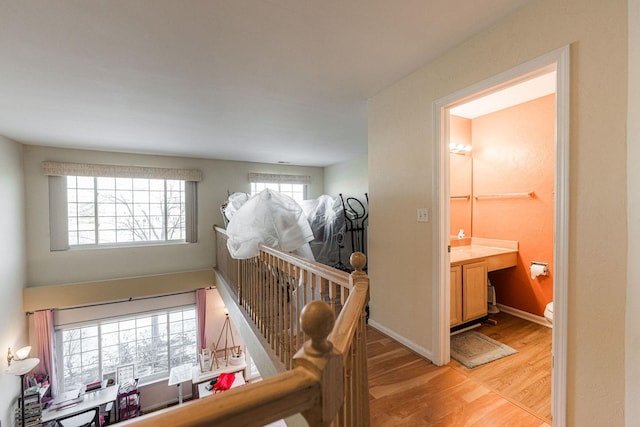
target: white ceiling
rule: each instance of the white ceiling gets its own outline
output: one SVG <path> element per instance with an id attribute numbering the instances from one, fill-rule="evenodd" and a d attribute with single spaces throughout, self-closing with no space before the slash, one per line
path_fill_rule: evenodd
<path id="1" fill-rule="evenodd" d="M 554 71 L 543 75 L 538 76 L 520 83 L 482 97 L 452 108 L 449 112 L 453 115 L 471 119 L 510 107 L 524 103 L 556 92 L 556 72 Z"/>
<path id="2" fill-rule="evenodd" d="M 324 166 L 359 156 L 367 151 L 367 98 L 525 4 L 528 0 L 186 0 L 80 0 L 0 0 L 0 134 L 23 143 L 115 151 L 167 154 L 211 158 Z"/>

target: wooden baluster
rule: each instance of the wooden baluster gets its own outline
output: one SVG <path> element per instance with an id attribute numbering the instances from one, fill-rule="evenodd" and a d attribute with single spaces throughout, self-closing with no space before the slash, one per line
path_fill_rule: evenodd
<path id="1" fill-rule="evenodd" d="M 276 311 L 277 321 L 276 325 L 277 335 L 277 344 L 276 355 L 279 355 L 281 362 L 284 362 L 283 345 L 283 313 L 284 309 L 283 304 L 283 295 L 284 287 L 286 284 L 286 278 L 284 264 L 283 260 L 278 259 L 277 264 L 278 271 L 277 294 L 277 307 Z"/>
<path id="2" fill-rule="evenodd" d="M 244 284 L 243 285 L 244 288 L 243 293 L 243 306 L 246 307 L 249 305 L 252 282 L 254 277 L 255 259 L 254 257 L 247 261 L 247 271 Z"/>
<path id="3" fill-rule="evenodd" d="M 311 281 L 310 272 L 307 270 L 303 270 L 303 276 L 304 280 L 303 287 L 304 294 L 303 307 L 310 301 L 308 294 L 308 290 L 312 289 L 311 288 Z"/>
<path id="4" fill-rule="evenodd" d="M 316 293 L 316 274 L 312 272 L 311 271 L 310 276 L 311 292 L 310 301 L 314 301 L 318 299 Z"/>
<path id="5" fill-rule="evenodd" d="M 254 267 L 254 276 L 252 282 L 250 297 L 250 303 L 252 307 L 252 318 L 257 328 L 260 329 L 260 308 L 259 301 L 256 294 L 257 290 L 257 285 L 260 279 L 260 271 L 262 263 L 260 257 L 261 257 L 260 252 L 255 261 L 256 263 Z"/>
<path id="6" fill-rule="evenodd" d="M 266 322 L 265 318 L 266 316 L 265 310 L 266 304 L 266 277 L 266 260 L 265 262 L 266 255 L 262 253 L 262 261 L 260 267 L 260 275 L 258 283 L 257 294 L 258 302 L 260 309 L 260 328 L 263 338 L 266 334 L 265 326 Z"/>
<path id="7" fill-rule="evenodd" d="M 288 263 L 284 261 L 282 263 L 282 276 L 283 280 L 280 285 L 281 304 L 280 317 L 281 318 L 280 322 L 281 354 L 281 359 L 286 365 L 287 355 L 286 349 L 287 335 L 287 327 L 288 323 L 287 318 L 287 289 L 289 280 L 287 272 L 288 272 Z"/>
<path id="8" fill-rule="evenodd" d="M 276 269 L 275 273 L 274 292 L 273 320 L 274 348 L 276 355 L 281 356 L 280 345 L 280 337 L 281 337 L 279 324 L 281 316 L 281 300 L 280 296 L 282 281 L 281 260 L 278 258 L 274 258 L 274 264 Z"/>
<path id="9" fill-rule="evenodd" d="M 348 298 L 350 292 L 349 288 L 345 287 L 341 287 L 340 291 L 341 293 L 340 297 L 341 301 L 341 306 L 344 306 L 345 303 Z"/>
<path id="10" fill-rule="evenodd" d="M 304 333 L 300 326 L 300 317 L 302 309 L 307 302 L 307 293 L 308 275 L 306 270 L 300 267 L 296 267 L 298 268 L 297 277 L 299 277 L 297 294 L 299 294 L 297 298 L 297 310 L 296 314 L 297 336 L 297 343 L 296 348 L 299 349 L 304 342 Z"/>
<path id="11" fill-rule="evenodd" d="M 278 355 L 277 336 L 278 298 L 278 285 L 279 280 L 278 259 L 273 257 L 271 261 L 272 269 L 273 273 L 272 275 L 273 279 L 271 293 L 272 291 L 271 315 L 270 319 L 271 323 L 271 329 L 272 339 L 271 344 L 274 351 L 276 355 Z"/>
<path id="12" fill-rule="evenodd" d="M 294 299 L 295 295 L 295 287 L 297 283 L 295 279 L 295 269 L 293 265 L 289 263 L 288 266 L 288 271 L 289 281 L 287 289 L 287 314 L 288 326 L 286 359 L 287 363 L 287 369 L 291 368 L 292 359 L 294 352 L 295 326 L 294 321 L 296 310 Z"/>
<path id="13" fill-rule="evenodd" d="M 274 258 L 271 254 L 269 257 L 270 274 L 269 275 L 269 302 L 268 306 L 269 318 L 268 316 L 269 335 L 268 340 L 273 350 L 274 342 L 273 338 L 274 330 L 274 324 L 275 300 L 275 293 L 274 295 L 276 289 L 275 285 L 276 277 L 276 272 L 274 268 Z"/>
<path id="14" fill-rule="evenodd" d="M 271 345 L 271 318 L 273 302 L 272 292 L 273 290 L 273 271 L 271 267 L 271 255 L 267 253 L 267 262 L 265 268 L 266 268 L 267 276 L 266 290 L 267 292 L 265 306 L 265 312 L 266 316 L 265 320 L 266 324 L 266 334 L 267 342 Z"/>
<path id="15" fill-rule="evenodd" d="M 258 297 L 257 301 L 259 308 L 259 328 L 263 337 L 266 335 L 265 324 L 265 313 L 264 309 L 266 304 L 264 291 L 266 286 L 265 281 L 265 257 L 266 255 L 262 252 L 260 252 L 260 275 L 258 283 Z"/>
<path id="16" fill-rule="evenodd" d="M 266 300 L 266 288 L 267 286 L 266 281 L 268 276 L 266 274 L 266 253 L 260 266 L 260 276 L 257 285 L 257 289 L 256 302 L 260 307 L 260 316 L 263 334 L 265 336 L 264 326 L 266 313 L 265 314 Z"/>
<path id="17" fill-rule="evenodd" d="M 248 269 L 248 260 L 240 260 L 239 262 L 240 266 L 239 271 L 240 269 L 240 277 L 238 281 L 237 287 L 237 291 L 236 296 L 238 301 L 241 303 L 242 300 L 243 288 L 246 282 Z"/>
<path id="18" fill-rule="evenodd" d="M 281 274 L 281 280 L 279 284 L 279 311 L 278 315 L 279 321 L 279 344 L 281 360 L 283 363 L 285 360 L 285 350 L 286 328 L 285 306 L 286 304 L 286 288 L 288 279 L 286 273 L 286 262 L 281 260 L 280 262 Z"/>
<path id="19" fill-rule="evenodd" d="M 337 307 L 336 285 L 331 281 L 327 280 L 327 284 L 329 293 L 329 302 L 331 306 L 331 307 L 336 315 L 338 314 Z"/>
<path id="20" fill-rule="evenodd" d="M 293 317 L 293 321 L 295 325 L 295 332 L 296 340 L 294 349 L 293 354 L 300 348 L 302 342 L 302 331 L 300 328 L 300 313 L 302 310 L 301 304 L 303 296 L 300 292 L 304 292 L 303 289 L 302 276 L 300 273 L 300 267 L 296 266 L 295 268 L 296 272 L 296 295 L 295 308 Z"/>
<path id="21" fill-rule="evenodd" d="M 259 328 L 261 323 L 260 319 L 259 304 L 258 296 L 257 292 L 259 288 L 260 273 L 262 264 L 258 258 L 256 258 L 256 263 L 254 267 L 254 277 L 252 282 L 251 303 L 253 312 L 253 316 L 254 322 Z"/>
<path id="22" fill-rule="evenodd" d="M 252 307 L 250 303 L 250 296 L 252 287 L 252 283 L 254 276 L 254 265 L 255 257 L 247 261 L 247 272 L 244 285 L 242 305 L 248 313 L 251 318 L 252 316 Z"/>
<path id="23" fill-rule="evenodd" d="M 281 308 L 280 305 L 281 304 L 279 295 L 281 288 L 281 262 L 279 258 L 274 258 L 275 277 L 274 286 L 274 293 L 273 316 L 273 346 L 276 356 L 281 356 L 280 349 L 280 335 L 279 331 L 280 329 L 279 325 Z"/>

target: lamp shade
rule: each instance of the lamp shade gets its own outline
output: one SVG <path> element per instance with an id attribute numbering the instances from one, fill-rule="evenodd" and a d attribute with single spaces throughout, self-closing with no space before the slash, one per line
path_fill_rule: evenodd
<path id="1" fill-rule="evenodd" d="M 5 372 L 7 374 L 20 376 L 21 375 L 25 375 L 33 369 L 39 364 L 40 360 L 37 358 L 31 358 L 23 360 L 19 360 L 11 364 Z"/>
<path id="2" fill-rule="evenodd" d="M 15 359 L 18 360 L 22 360 L 26 359 L 29 355 L 31 348 L 31 346 L 26 346 L 19 349 L 15 352 Z"/>

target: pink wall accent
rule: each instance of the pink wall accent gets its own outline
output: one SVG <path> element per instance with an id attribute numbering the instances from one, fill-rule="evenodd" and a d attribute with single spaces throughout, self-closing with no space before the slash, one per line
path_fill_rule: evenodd
<path id="1" fill-rule="evenodd" d="M 450 196 L 472 195 L 472 155 L 450 154 Z M 457 199 L 453 198 L 450 203 L 450 236 L 457 236 L 460 229 L 464 229 L 466 236 L 472 236 L 471 205 L 471 199 Z M 450 116 L 450 142 L 458 144 L 471 144 L 471 120 L 456 116 Z"/>
<path id="2" fill-rule="evenodd" d="M 555 155 L 554 151 L 555 95 L 549 95 L 526 103 L 477 118 L 472 120 L 473 162 L 473 194 L 487 194 L 535 191 L 534 198 L 505 198 L 473 200 L 473 237 L 513 240 L 519 241 L 518 266 L 490 273 L 490 279 L 496 290 L 498 302 L 543 317 L 546 304 L 553 299 L 553 282 L 551 277 L 553 266 L 554 186 Z M 550 276 L 541 276 L 531 280 L 529 266 L 531 261 L 548 262 Z"/>

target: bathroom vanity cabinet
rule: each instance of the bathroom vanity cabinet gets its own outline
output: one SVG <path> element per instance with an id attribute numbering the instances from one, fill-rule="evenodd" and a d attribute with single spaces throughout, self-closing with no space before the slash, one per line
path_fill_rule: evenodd
<path id="1" fill-rule="evenodd" d="M 451 281 L 450 290 L 451 294 L 450 325 L 452 327 L 487 315 L 487 261 L 479 261 L 453 266 L 451 266 Z"/>
<path id="2" fill-rule="evenodd" d="M 451 248 L 450 261 L 450 326 L 454 327 L 486 316 L 488 312 L 487 299 L 487 276 L 488 272 L 516 266 L 517 262 L 518 242 L 500 240 L 471 238 L 469 243 L 463 246 L 455 246 Z"/>

